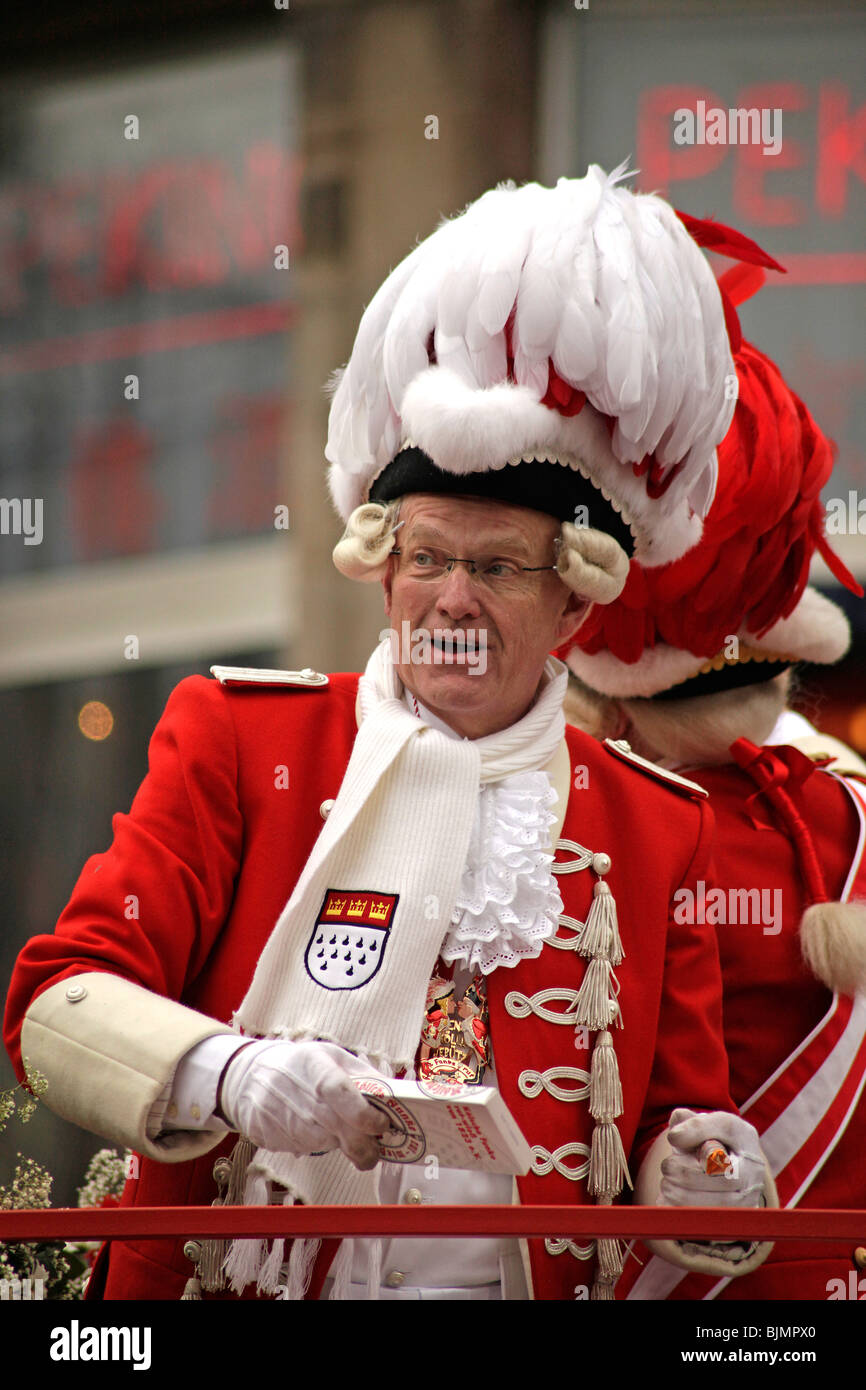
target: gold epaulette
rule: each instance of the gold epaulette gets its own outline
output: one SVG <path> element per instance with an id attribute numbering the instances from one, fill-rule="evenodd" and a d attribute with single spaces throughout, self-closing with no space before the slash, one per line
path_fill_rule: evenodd
<path id="1" fill-rule="evenodd" d="M 605 739 L 603 745 L 610 753 L 646 774 L 678 791 L 695 799 L 706 799 L 709 794 L 705 788 L 673 771 L 662 767 L 636 754 L 626 740 Z"/>
<path id="2" fill-rule="evenodd" d="M 258 668 L 249 668 L 215 665 L 210 667 L 211 674 L 224 686 L 263 686 L 283 688 L 323 688 L 328 686 L 329 682 L 328 676 L 308 668 L 299 671 Z"/>
<path id="3" fill-rule="evenodd" d="M 841 775 L 850 774 L 866 777 L 866 762 L 853 750 L 836 738 L 818 732 L 812 734 L 795 737 L 785 741 L 795 747 L 814 761 L 819 761 L 828 756 L 834 760 L 828 765 L 828 769 Z"/>

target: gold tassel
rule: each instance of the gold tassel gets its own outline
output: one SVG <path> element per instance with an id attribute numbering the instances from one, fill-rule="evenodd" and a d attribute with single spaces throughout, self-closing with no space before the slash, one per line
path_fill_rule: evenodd
<path id="1" fill-rule="evenodd" d="M 197 1240 L 191 1238 L 184 1242 L 183 1254 L 196 1267 L 192 1276 L 188 1278 L 180 1301 L 202 1301 L 202 1290 L 199 1278 L 199 1267 L 203 1248 L 202 1243 Z"/>
<path id="2" fill-rule="evenodd" d="M 590 1293 L 590 1301 L 614 1301 L 613 1285 L 608 1282 L 597 1279 L 593 1284 Z"/>
<path id="3" fill-rule="evenodd" d="M 609 1122 L 617 1118 L 623 1112 L 623 1099 L 617 1059 L 610 1032 L 606 1028 L 596 1039 L 591 1061 L 589 1101 L 589 1110 L 594 1120 L 602 1122 Z"/>
<path id="4" fill-rule="evenodd" d="M 226 1283 L 223 1266 L 227 1251 L 227 1241 L 223 1238 L 214 1238 L 203 1241 L 199 1267 L 199 1273 L 205 1292 L 215 1292 L 224 1289 Z M 214 1162 L 213 1175 L 218 1187 L 218 1196 L 212 1201 L 212 1206 L 220 1206 L 224 1204 L 224 1191 L 230 1183 L 233 1166 L 231 1157 L 222 1156 Z"/>
<path id="5" fill-rule="evenodd" d="M 575 1027 L 585 1026 L 593 1031 L 605 1030 L 619 1018 L 619 1005 L 611 990 L 612 970 L 609 962 L 601 957 L 596 957 L 589 962 L 575 1002 Z"/>
<path id="6" fill-rule="evenodd" d="M 587 958 L 603 956 L 615 966 L 621 963 L 624 955 L 618 929 L 615 900 L 606 882 L 599 880 L 594 886 L 592 903 L 576 948 L 578 953 Z"/>
<path id="7" fill-rule="evenodd" d="M 588 1190 L 593 1195 L 610 1199 L 621 1191 L 624 1181 L 632 1186 L 621 1138 L 617 1127 L 613 1122 L 596 1124 L 592 1134 Z"/>
<path id="8" fill-rule="evenodd" d="M 229 1254 L 234 1253 L 232 1272 L 235 1276 L 235 1292 L 240 1293 L 245 1285 L 237 1283 L 240 1270 L 245 1271 L 256 1242 L 235 1242 L 233 1251 L 228 1240 L 221 1238 L 204 1241 L 199 1269 L 205 1291 L 214 1292 L 224 1289 L 227 1283 L 226 1259 Z M 239 1136 L 230 1157 L 220 1157 L 214 1164 L 213 1174 L 221 1195 L 212 1201 L 213 1206 L 242 1205 L 247 1173 L 255 1148 L 249 1139 Z"/>
<path id="9" fill-rule="evenodd" d="M 244 1195 L 248 1167 L 256 1147 L 245 1136 L 239 1136 L 231 1156 L 231 1170 L 228 1182 L 228 1191 L 225 1198 L 226 1205 L 243 1205 Z"/>
<path id="10" fill-rule="evenodd" d="M 616 1282 L 622 1272 L 625 1255 L 625 1248 L 621 1240 L 617 1238 L 599 1238 L 597 1243 L 598 1279 L 602 1282 L 608 1281 L 612 1284 Z"/>
<path id="11" fill-rule="evenodd" d="M 208 1292 L 213 1292 L 221 1290 L 225 1287 L 225 1279 L 223 1268 L 226 1252 L 226 1241 L 222 1238 L 211 1238 L 203 1242 L 201 1258 L 199 1264 L 199 1273 L 203 1287 Z M 221 1207 L 223 1203 L 222 1199 L 218 1197 L 212 1201 L 212 1207 Z"/>
<path id="12" fill-rule="evenodd" d="M 609 1027 L 614 1022 L 622 1026 L 621 1012 L 614 991 L 617 987 L 613 967 L 621 963 L 625 955 L 619 932 L 615 899 L 602 877 L 610 868 L 610 857 L 600 854 L 593 856 L 593 868 L 600 878 L 593 889 L 593 900 L 577 950 L 591 958 L 578 996 L 577 1011 L 581 1012 L 581 996 L 586 986 L 587 1011 L 593 1010 L 600 1023 L 586 1025 L 600 1030 L 593 1049 L 590 1072 L 589 1110 L 596 1123 L 592 1134 L 588 1186 L 598 1205 L 610 1205 L 625 1183 L 632 1184 L 619 1130 L 614 1121 L 623 1111 L 623 1098 L 618 1063 Z M 618 1238 L 599 1238 L 596 1242 L 596 1270 L 590 1296 L 592 1301 L 614 1301 L 614 1286 L 622 1271 L 625 1247 Z M 605 985 L 607 1016 L 602 1017 L 601 981 Z"/>
<path id="13" fill-rule="evenodd" d="M 596 1242 L 596 1265 L 594 1281 L 590 1293 L 590 1301 L 614 1301 L 614 1285 L 622 1270 L 624 1253 L 620 1240 L 613 1238 L 599 1238 Z M 612 1206 L 612 1198 L 609 1194 L 597 1197 L 597 1206 Z"/>

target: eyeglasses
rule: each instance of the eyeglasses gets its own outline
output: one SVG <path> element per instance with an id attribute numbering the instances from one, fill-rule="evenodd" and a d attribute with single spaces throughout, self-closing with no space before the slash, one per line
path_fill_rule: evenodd
<path id="1" fill-rule="evenodd" d="M 556 565 L 548 565 L 531 567 L 520 564 L 517 560 L 495 553 L 469 558 L 450 556 L 446 551 L 428 545 L 418 545 L 409 550 L 393 549 L 391 554 L 400 558 L 400 569 L 407 578 L 425 581 L 435 581 L 451 573 L 455 564 L 465 564 L 472 579 L 488 590 L 500 592 L 513 592 L 528 588 L 534 581 L 526 577 L 531 574 L 546 571 L 556 571 Z"/>

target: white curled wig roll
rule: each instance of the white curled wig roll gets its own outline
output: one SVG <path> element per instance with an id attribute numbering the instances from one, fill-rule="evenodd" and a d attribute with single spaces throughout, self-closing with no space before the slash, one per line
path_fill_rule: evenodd
<path id="1" fill-rule="evenodd" d="M 395 543 L 395 525 L 400 503 L 373 503 L 360 505 L 350 515 L 343 535 L 332 552 L 334 566 L 348 578 L 363 582 L 375 582 L 384 576 L 387 562 Z"/>
<path id="2" fill-rule="evenodd" d="M 564 583 L 579 597 L 595 603 L 607 604 L 619 597 L 625 585 L 629 571 L 629 558 L 616 539 L 604 532 L 563 522 L 557 547 L 557 570 Z"/>

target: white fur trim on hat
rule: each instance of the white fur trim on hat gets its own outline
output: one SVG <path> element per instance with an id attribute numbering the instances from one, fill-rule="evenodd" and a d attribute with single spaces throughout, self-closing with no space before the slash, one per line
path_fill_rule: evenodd
<path id="1" fill-rule="evenodd" d="M 403 441 L 420 447 L 441 469 L 459 475 L 496 470 L 531 458 L 570 466 L 587 478 L 623 517 L 635 536 L 635 556 L 646 566 L 668 563 L 685 553 L 700 540 L 702 526 L 686 495 L 695 478 L 685 467 L 660 499 L 649 499 L 643 479 L 635 477 L 631 465 L 616 459 L 604 421 L 588 402 L 577 416 L 566 417 L 542 404 L 529 388 L 506 382 L 481 390 L 466 385 L 453 371 L 435 365 L 420 373 L 408 387 L 402 403 Z M 594 526 L 591 508 L 587 525 Z"/>
<path id="2" fill-rule="evenodd" d="M 590 688 L 608 696 L 625 699 L 650 697 L 666 691 L 699 674 L 707 664 L 707 657 L 662 644 L 644 650 L 639 660 L 632 664 L 624 663 L 607 649 L 591 655 L 575 646 L 566 657 L 567 666 Z M 792 614 L 778 622 L 759 639 L 743 625 L 736 635 L 742 646 L 785 660 L 830 664 L 842 659 L 850 646 L 850 628 L 847 617 L 839 607 L 817 591 L 808 586 Z"/>

